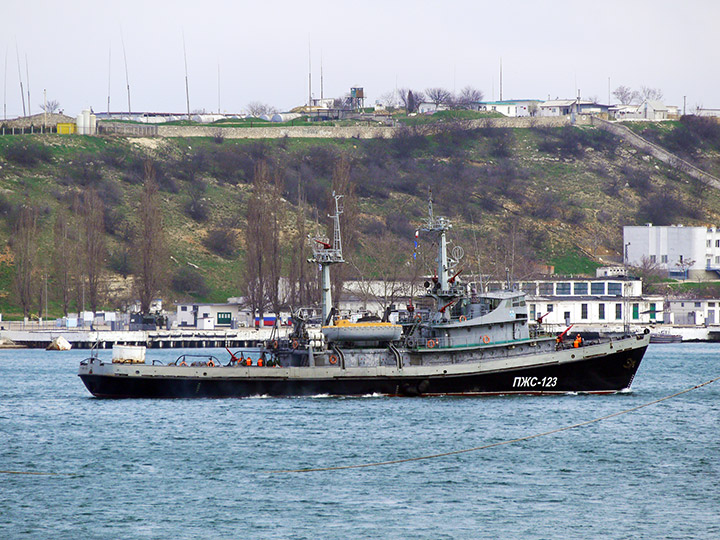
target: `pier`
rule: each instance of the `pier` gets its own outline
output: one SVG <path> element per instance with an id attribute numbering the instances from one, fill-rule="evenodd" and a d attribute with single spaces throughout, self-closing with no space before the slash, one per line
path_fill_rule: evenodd
<path id="1" fill-rule="evenodd" d="M 271 328 L 245 328 L 234 330 L 202 330 L 191 328 L 189 329 L 157 330 L 144 331 L 80 330 L 45 329 L 39 330 L 0 330 L 0 340 L 11 342 L 17 346 L 32 348 L 46 348 L 54 338 L 62 336 L 76 349 L 89 349 L 96 345 L 102 349 L 108 349 L 115 345 L 142 345 L 148 348 L 203 348 L 226 347 L 230 348 L 253 347 L 271 340 Z M 288 328 L 281 328 L 275 337 L 286 337 Z"/>

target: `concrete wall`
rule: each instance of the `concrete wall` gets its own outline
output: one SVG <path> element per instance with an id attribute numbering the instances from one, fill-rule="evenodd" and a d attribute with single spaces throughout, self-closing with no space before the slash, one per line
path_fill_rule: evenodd
<path id="1" fill-rule="evenodd" d="M 394 137 L 400 127 L 376 126 L 276 126 L 246 128 L 232 127 L 164 125 L 144 125 L 108 122 L 101 122 L 99 132 L 141 136 L 180 137 L 214 137 L 219 136 L 229 139 L 273 139 L 286 137 L 301 138 L 319 138 L 338 139 L 357 138 L 361 139 Z M 458 124 L 466 129 L 493 128 L 561 127 L 572 124 L 570 117 L 510 117 L 508 118 L 492 118 L 462 121 Z M 430 135 L 445 128 L 444 124 L 425 124 L 416 127 L 420 133 Z M 583 114 L 576 117 L 575 125 L 590 125 L 591 119 Z"/>

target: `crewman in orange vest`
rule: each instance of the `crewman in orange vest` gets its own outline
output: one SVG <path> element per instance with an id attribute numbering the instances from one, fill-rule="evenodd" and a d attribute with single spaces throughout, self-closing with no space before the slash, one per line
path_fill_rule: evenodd
<path id="1" fill-rule="evenodd" d="M 573 347 L 575 348 L 579 348 L 580 347 L 582 343 L 582 339 L 580 335 L 581 334 L 577 334 L 575 339 L 573 343 Z"/>

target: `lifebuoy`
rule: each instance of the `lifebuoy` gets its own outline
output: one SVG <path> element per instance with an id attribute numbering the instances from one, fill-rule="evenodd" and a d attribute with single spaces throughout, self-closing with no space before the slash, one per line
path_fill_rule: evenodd
<path id="1" fill-rule="evenodd" d="M 212 359 L 211 359 L 207 362 L 207 366 L 210 367 L 215 367 L 215 365 L 216 365 Z"/>
<path id="2" fill-rule="evenodd" d="M 187 364 L 184 360 L 178 365 L 181 366 L 187 366 Z"/>
<path id="3" fill-rule="evenodd" d="M 427 342 L 427 347 L 430 348 L 434 348 L 436 344 L 436 341 L 433 339 L 429 339 Z"/>
<path id="4" fill-rule="evenodd" d="M 299 345 L 298 341 L 297 339 L 293 339 L 292 342 L 292 347 L 293 349 L 297 349 Z"/>
<path id="5" fill-rule="evenodd" d="M 331 355 L 329 358 L 329 363 L 332 365 L 336 365 L 338 360 L 337 361 L 337 357 L 335 355 Z"/>
<path id="6" fill-rule="evenodd" d="M 417 321 L 420 321 L 422 317 L 420 316 L 422 315 L 418 314 L 413 318 Z"/>
<path id="7" fill-rule="evenodd" d="M 275 340 L 272 343 L 272 347 L 275 349 L 279 348 L 278 347 L 278 342 L 279 341 Z"/>
<path id="8" fill-rule="evenodd" d="M 466 316 L 462 315 L 459 317 L 459 321 L 461 322 L 465 322 L 467 320 Z"/>
<path id="9" fill-rule="evenodd" d="M 482 339 L 483 339 L 483 343 L 487 344 L 490 343 L 490 339 L 489 336 L 485 335 L 484 335 Z"/>

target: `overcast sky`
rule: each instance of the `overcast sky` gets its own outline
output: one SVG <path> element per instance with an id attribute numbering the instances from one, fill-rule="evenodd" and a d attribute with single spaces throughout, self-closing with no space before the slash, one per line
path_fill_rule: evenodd
<path id="1" fill-rule="evenodd" d="M 186 110 L 183 33 L 187 54 L 191 110 L 238 112 L 255 100 L 286 110 L 308 101 L 308 48 L 311 56 L 313 96 L 320 97 L 320 65 L 322 56 L 325 97 L 341 96 L 352 86 L 364 86 L 369 104 L 396 87 L 424 88 L 441 86 L 454 91 L 470 84 L 484 92 L 486 99 L 499 99 L 499 65 L 503 60 L 503 99 L 573 97 L 579 89 L 583 96 L 608 101 L 608 86 L 655 87 L 663 90 L 666 103 L 681 106 L 686 95 L 688 112 L 698 105 L 720 109 L 720 0 L 529 1 L 517 0 L 509 2 L 392 0 L 336 1 L 214 0 L 197 1 L 109 0 L 0 0 L 2 28 L 3 93 L 9 119 L 22 114 L 18 61 L 26 98 L 29 85 L 31 113 L 40 112 L 44 89 L 71 116 L 91 105 L 96 112 L 107 110 L 108 86 L 112 111 L 127 111 L 128 104 L 122 39 L 125 45 L 132 111 L 182 112 Z"/>

